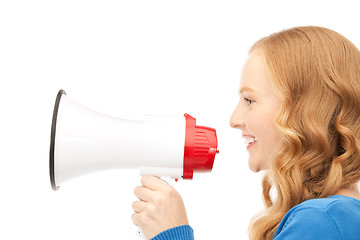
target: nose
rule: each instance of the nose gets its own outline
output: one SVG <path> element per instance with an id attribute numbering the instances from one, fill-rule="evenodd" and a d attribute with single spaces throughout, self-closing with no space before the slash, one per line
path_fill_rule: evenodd
<path id="1" fill-rule="evenodd" d="M 230 126 L 233 128 L 241 129 L 241 131 L 244 127 L 244 114 L 240 106 L 240 102 L 235 109 L 230 119 Z"/>

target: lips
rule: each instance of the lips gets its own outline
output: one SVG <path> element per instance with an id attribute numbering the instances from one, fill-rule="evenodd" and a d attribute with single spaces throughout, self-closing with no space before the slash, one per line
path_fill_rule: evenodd
<path id="1" fill-rule="evenodd" d="M 247 147 L 247 149 L 248 149 L 253 146 L 253 145 L 257 143 L 258 142 L 252 142 L 254 143 L 250 143 Z"/>
<path id="2" fill-rule="evenodd" d="M 248 149 L 257 142 L 257 138 L 253 136 L 244 135 L 243 137 L 245 138 L 245 144 L 247 145 L 247 149 Z"/>

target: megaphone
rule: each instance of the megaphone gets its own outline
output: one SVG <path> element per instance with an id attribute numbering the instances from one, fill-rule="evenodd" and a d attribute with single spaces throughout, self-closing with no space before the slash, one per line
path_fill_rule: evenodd
<path id="1" fill-rule="evenodd" d="M 64 90 L 60 90 L 57 95 L 53 113 L 51 132 L 49 164 L 51 185 L 53 190 L 58 190 L 59 186 L 71 179 L 90 173 L 104 170 L 117 169 L 139 169 L 141 175 L 152 175 L 160 177 L 170 177 L 174 179 L 193 179 L 193 172 L 207 172 L 212 170 L 216 153 L 218 153 L 217 146 L 216 130 L 210 127 L 196 126 L 196 119 L 188 114 L 179 117 L 144 115 L 143 120 L 132 120 L 113 117 L 92 110 L 80 104 L 69 98 Z"/>

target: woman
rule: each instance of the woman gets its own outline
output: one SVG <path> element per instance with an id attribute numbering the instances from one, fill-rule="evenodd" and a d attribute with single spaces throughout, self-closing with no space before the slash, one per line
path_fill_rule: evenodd
<path id="1" fill-rule="evenodd" d="M 239 92 L 240 101 L 233 114 L 230 123 L 232 127 L 242 130 L 248 146 L 250 169 L 256 172 L 262 170 L 266 171 L 263 181 L 263 196 L 266 209 L 251 222 L 249 230 L 249 239 L 360 239 L 360 196 L 357 185 L 360 180 L 360 52 L 350 41 L 334 31 L 319 27 L 299 27 L 273 34 L 256 42 L 250 51 L 242 73 Z M 150 239 L 193 239 L 192 230 L 188 224 L 184 206 L 180 196 L 173 188 L 153 177 L 145 176 L 142 180 L 143 187 L 137 187 L 134 194 L 141 200 L 133 203 L 133 222 L 144 230 L 144 234 Z M 276 194 L 270 194 L 271 189 L 275 190 Z"/>

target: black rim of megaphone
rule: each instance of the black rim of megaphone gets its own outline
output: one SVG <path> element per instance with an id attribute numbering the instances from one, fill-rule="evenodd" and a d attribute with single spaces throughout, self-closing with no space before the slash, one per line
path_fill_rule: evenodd
<path id="1" fill-rule="evenodd" d="M 65 91 L 61 89 L 58 93 L 56 99 L 53 114 L 51 132 L 50 151 L 49 161 L 50 171 L 50 178 L 52 189 L 55 191 L 59 189 L 59 186 L 56 185 L 55 178 L 55 170 L 54 159 L 55 145 L 56 127 L 58 111 L 60 103 L 61 98 L 64 93 L 66 96 L 66 92 Z"/>

